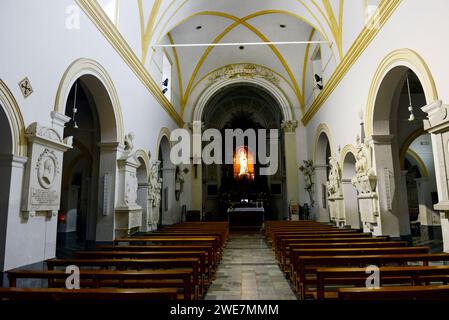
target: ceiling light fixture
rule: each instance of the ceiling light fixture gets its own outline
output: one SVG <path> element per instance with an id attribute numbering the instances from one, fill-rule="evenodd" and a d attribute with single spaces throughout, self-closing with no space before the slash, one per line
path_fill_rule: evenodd
<path id="1" fill-rule="evenodd" d="M 153 48 L 163 48 L 186 47 L 209 47 L 230 46 L 251 46 L 274 45 L 296 45 L 319 44 L 332 44 L 327 41 L 283 41 L 285 42 L 279 41 L 281 42 L 254 42 L 232 43 L 208 43 L 186 44 L 164 44 L 152 45 Z"/>
<path id="2" fill-rule="evenodd" d="M 410 87 L 409 75 L 407 75 L 407 86 L 409 102 L 409 106 L 408 109 L 410 113 L 408 120 L 410 122 L 412 122 L 416 120 L 415 118 L 414 111 L 413 113 L 414 109 L 412 102 L 411 92 Z"/>

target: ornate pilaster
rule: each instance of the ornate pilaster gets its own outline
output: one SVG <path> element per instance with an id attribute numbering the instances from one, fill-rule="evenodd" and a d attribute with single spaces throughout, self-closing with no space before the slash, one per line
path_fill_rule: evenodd
<path id="1" fill-rule="evenodd" d="M 440 212 L 442 230 L 444 245 L 444 251 L 449 253 L 449 169 L 449 165 L 447 161 L 449 154 L 449 105 L 442 104 L 442 101 L 436 101 L 422 108 L 423 111 L 428 114 L 428 119 L 424 120 L 424 126 L 425 130 L 432 134 L 432 140 L 435 169 L 439 199 L 439 203 L 434 206 L 435 210 Z"/>
<path id="2" fill-rule="evenodd" d="M 72 137 L 63 139 L 60 133 L 51 128 L 44 127 L 37 123 L 33 123 L 27 129 L 25 134 L 28 141 L 28 148 L 29 160 L 26 166 L 24 181 L 22 208 L 22 218 L 26 219 L 33 217 L 37 214 L 44 214 L 50 217 L 55 217 L 60 209 L 61 188 L 63 161 L 64 152 L 72 148 Z M 67 116 L 63 120 L 68 121 Z"/>
<path id="3" fill-rule="evenodd" d="M 374 228 L 378 224 L 379 212 L 378 205 L 377 182 L 377 177 L 374 169 L 373 168 L 373 161 L 371 158 L 371 152 L 370 147 L 367 141 L 361 141 L 358 136 L 357 143 L 356 166 L 356 175 L 352 179 L 352 183 L 358 192 L 359 209 L 360 209 L 361 218 L 363 225 L 365 231 L 372 232 Z"/>
<path id="4" fill-rule="evenodd" d="M 115 223 L 116 237 L 129 236 L 133 230 L 137 231 L 141 227 L 142 219 L 142 208 L 137 203 L 137 192 L 138 188 L 137 169 L 141 166 L 140 162 L 133 151 L 134 145 L 134 134 L 129 134 L 125 140 L 125 150 L 122 155 L 118 160 L 118 195 L 115 219 Z"/>

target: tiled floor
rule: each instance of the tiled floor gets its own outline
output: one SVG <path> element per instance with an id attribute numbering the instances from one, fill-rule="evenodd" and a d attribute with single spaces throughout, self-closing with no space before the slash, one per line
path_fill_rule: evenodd
<path id="1" fill-rule="evenodd" d="M 218 269 L 216 279 L 209 288 L 205 298 L 207 300 L 295 300 L 296 297 L 287 281 L 279 268 L 272 250 L 266 243 L 263 236 L 257 233 L 232 232 L 228 244 L 224 252 L 223 259 Z"/>

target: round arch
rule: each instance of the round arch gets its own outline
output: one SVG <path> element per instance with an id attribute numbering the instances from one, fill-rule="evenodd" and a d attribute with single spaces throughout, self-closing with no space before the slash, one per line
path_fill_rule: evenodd
<path id="1" fill-rule="evenodd" d="M 357 154 L 357 150 L 353 145 L 347 144 L 349 145 L 344 146 L 340 153 L 340 163 L 343 164 L 344 164 L 346 159 L 349 154 L 352 154 L 354 157 L 355 158 Z"/>
<path id="2" fill-rule="evenodd" d="M 164 127 L 162 128 L 161 128 L 157 141 L 155 152 L 156 156 L 156 158 L 159 153 L 159 152 L 161 145 L 162 141 L 164 137 L 167 138 L 168 141 L 171 145 L 170 138 L 170 134 L 171 134 L 169 129 L 165 127 Z"/>
<path id="3" fill-rule="evenodd" d="M 2 106 L 9 121 L 12 132 L 12 151 L 13 155 L 21 157 L 27 157 L 27 144 L 25 134 L 25 126 L 22 114 L 19 106 L 17 102 L 12 93 L 3 81 L 0 78 L 0 105 Z"/>
<path id="4" fill-rule="evenodd" d="M 375 108 L 379 90 L 388 73 L 397 67 L 404 67 L 412 70 L 416 75 L 420 81 L 423 88 L 426 99 L 428 103 L 438 100 L 438 92 L 431 72 L 428 66 L 422 57 L 416 52 L 407 48 L 394 51 L 382 60 L 374 75 L 370 88 L 368 98 L 365 124 L 366 122 L 366 132 L 368 136 L 372 136 L 374 134 Z"/>
<path id="5" fill-rule="evenodd" d="M 105 142 L 118 142 L 123 144 L 125 135 L 124 132 L 123 118 L 119 98 L 111 77 L 110 77 L 105 68 L 95 61 L 90 59 L 81 58 L 75 61 L 68 67 L 63 76 L 58 88 L 55 101 L 55 106 L 54 110 L 59 113 L 65 114 L 66 103 L 71 89 L 76 81 L 81 77 L 90 76 L 100 81 L 104 88 L 98 88 L 99 94 L 95 94 L 96 98 L 105 101 L 109 103 L 100 103 L 103 101 L 98 101 L 100 105 L 112 105 L 112 119 L 111 114 L 99 112 L 100 121 L 105 122 L 111 126 L 113 126 L 113 131 L 107 139 L 112 141 L 102 141 Z M 88 87 L 97 89 L 95 83 L 93 83 Z M 107 92 L 100 92 L 105 90 Z M 106 129 L 103 127 L 102 131 Z"/>
<path id="6" fill-rule="evenodd" d="M 145 165 L 145 169 L 147 178 L 148 179 L 150 175 L 150 167 L 151 169 L 150 161 L 150 157 L 144 150 L 140 149 L 135 152 L 135 154 L 137 159 L 141 160 L 144 165 Z"/>
<path id="7" fill-rule="evenodd" d="M 334 150 L 332 137 L 331 132 L 329 128 L 326 124 L 323 123 L 318 126 L 316 132 L 314 142 L 313 162 L 316 166 L 318 159 L 319 155 L 318 154 L 320 151 L 320 140 L 323 134 L 324 135 L 325 135 L 329 143 L 329 144 L 331 155 L 335 154 Z"/>
<path id="8" fill-rule="evenodd" d="M 202 115 L 208 103 L 216 93 L 225 88 L 233 85 L 244 84 L 250 85 L 261 88 L 261 90 L 267 91 L 276 100 L 280 107 L 283 114 L 284 121 L 294 120 L 294 114 L 292 111 L 291 104 L 279 88 L 269 81 L 261 78 L 237 78 L 235 79 L 224 79 L 215 83 L 203 91 L 203 92 L 191 112 L 190 117 L 192 123 L 196 121 L 202 121 Z"/>

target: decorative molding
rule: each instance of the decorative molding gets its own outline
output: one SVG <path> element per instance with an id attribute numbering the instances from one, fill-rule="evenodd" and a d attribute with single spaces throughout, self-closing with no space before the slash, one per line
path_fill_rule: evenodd
<path id="1" fill-rule="evenodd" d="M 25 135 L 25 126 L 22 114 L 19 106 L 14 96 L 10 90 L 4 82 L 0 78 L 0 104 L 4 111 L 9 121 L 11 129 L 11 135 L 13 139 L 12 144 L 12 152 L 15 156 L 22 157 L 27 157 L 27 141 Z"/>
<path id="2" fill-rule="evenodd" d="M 375 16 L 379 20 L 378 28 L 373 28 L 365 27 L 354 42 L 328 81 L 319 95 L 314 101 L 302 119 L 303 124 L 307 125 L 329 97 L 338 86 L 347 73 L 375 38 L 379 32 L 403 0 L 383 0 L 379 7 L 379 15 Z"/>
<path id="3" fill-rule="evenodd" d="M 128 44 L 114 24 L 110 20 L 99 4 L 95 1 L 83 0 L 76 0 L 76 1 L 80 7 L 109 42 L 116 51 L 128 65 L 130 68 L 136 75 L 173 120 L 182 128 L 183 122 L 181 117 L 173 106 L 163 94 L 160 88 L 151 76 L 142 63 Z"/>
<path id="4" fill-rule="evenodd" d="M 268 81 L 277 86 L 280 84 L 280 80 L 275 73 L 268 69 L 262 66 L 249 63 L 243 64 L 236 64 L 228 65 L 217 70 L 211 74 L 208 78 L 208 85 L 211 85 L 221 80 L 230 79 L 237 79 L 235 78 L 245 79 L 262 78 Z"/>
<path id="5" fill-rule="evenodd" d="M 410 49 L 404 48 L 393 51 L 383 59 L 376 71 L 371 84 L 365 114 L 365 121 L 366 135 L 369 136 L 374 134 L 374 114 L 377 95 L 382 82 L 389 71 L 398 66 L 405 66 L 413 70 L 413 71 L 417 76 L 424 90 L 424 92 L 427 102 L 431 102 L 438 100 L 438 92 L 431 71 L 422 57 L 416 52 Z"/>
<path id="6" fill-rule="evenodd" d="M 295 131 L 299 124 L 297 120 L 287 120 L 282 122 L 281 127 L 284 131 L 286 133 L 295 133 Z"/>
<path id="7" fill-rule="evenodd" d="M 69 94 L 75 82 L 84 75 L 92 75 L 100 81 L 106 90 L 110 100 L 114 115 L 114 124 L 116 127 L 116 140 L 123 144 L 124 139 L 124 129 L 123 118 L 120 101 L 112 79 L 102 65 L 95 61 L 90 59 L 81 58 L 72 62 L 65 72 L 61 80 L 56 94 L 54 110 L 56 113 L 65 114 L 65 111 Z"/>

